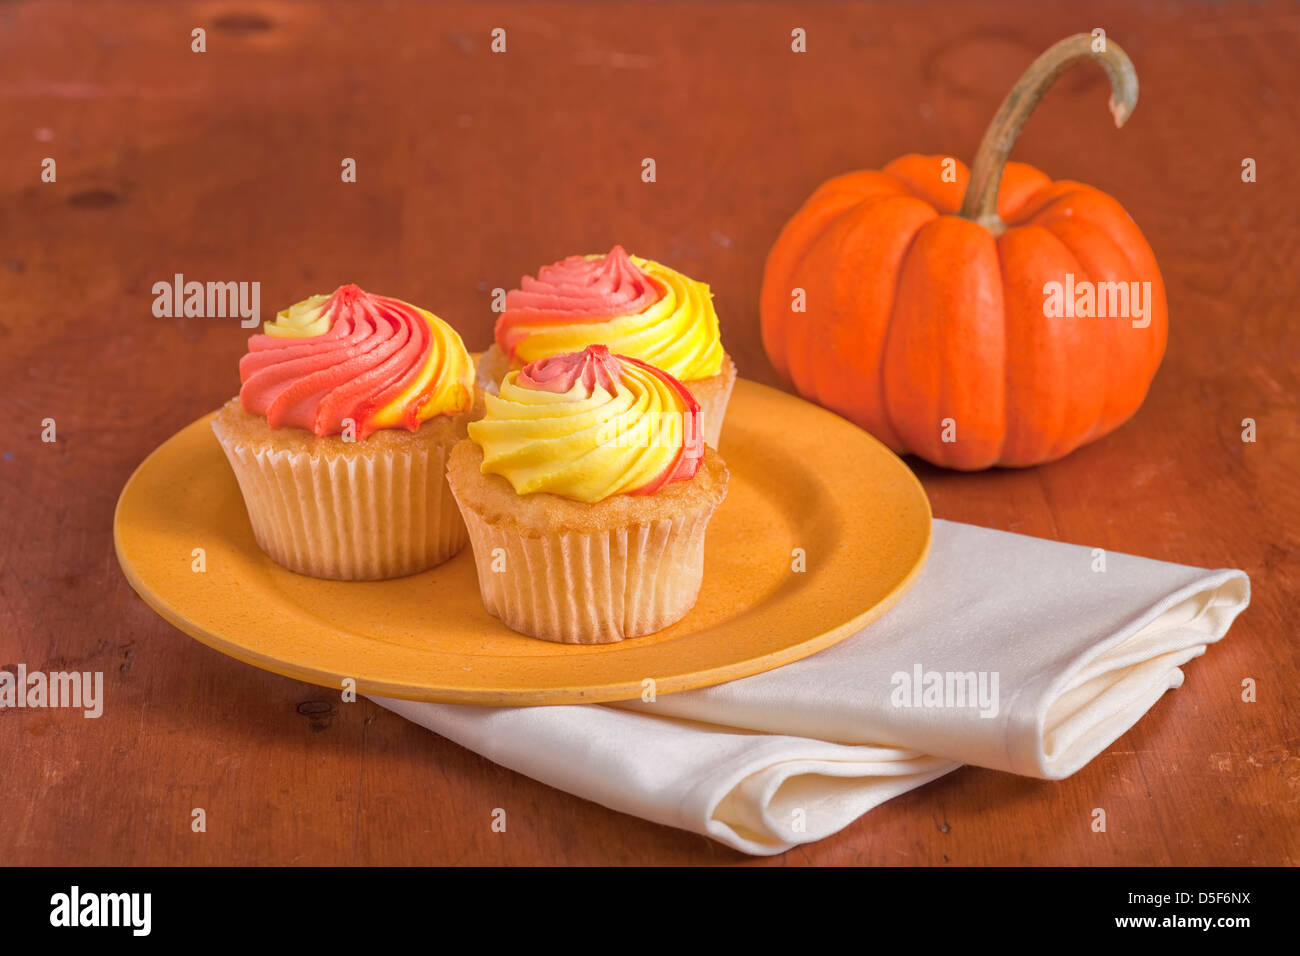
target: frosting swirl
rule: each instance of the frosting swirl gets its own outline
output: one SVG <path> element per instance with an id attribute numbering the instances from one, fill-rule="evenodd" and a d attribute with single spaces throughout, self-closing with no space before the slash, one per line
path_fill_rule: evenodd
<path id="1" fill-rule="evenodd" d="M 582 351 L 549 357 L 507 374 L 500 387 L 500 395 L 485 395 L 486 417 L 468 425 L 469 437 L 483 449 L 482 473 L 503 476 L 519 495 L 544 492 L 592 503 L 617 494 L 650 495 L 671 481 L 689 480 L 696 474 L 704 453 L 698 403 L 684 385 L 664 371 L 634 358 L 612 354 L 605 345 L 591 345 Z"/>
<path id="2" fill-rule="evenodd" d="M 472 402 L 473 364 L 457 332 L 435 315 L 401 300 L 369 294 L 354 285 L 344 285 L 330 295 L 316 295 L 290 306 L 264 325 L 264 333 L 250 337 L 247 354 L 240 360 L 240 402 L 246 412 L 265 416 L 270 427 L 298 427 L 320 436 L 343 433 L 345 418 L 354 421 L 357 441 L 382 428 L 417 429 L 422 422 L 440 414 L 456 414 L 469 408 Z"/>
<path id="3" fill-rule="evenodd" d="M 518 365 L 552 355 L 579 351 L 591 344 L 606 344 L 617 353 L 648 362 L 680 380 L 694 380 L 718 374 L 723 366 L 723 351 L 709 287 L 656 262 L 629 255 L 618 245 L 606 255 L 572 256 L 539 270 L 537 277 L 525 276 L 519 288 L 506 293 L 506 307 L 494 328 L 497 345 Z"/>

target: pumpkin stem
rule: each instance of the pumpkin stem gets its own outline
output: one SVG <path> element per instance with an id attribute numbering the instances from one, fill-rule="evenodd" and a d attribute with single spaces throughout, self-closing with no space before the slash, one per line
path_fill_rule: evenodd
<path id="1" fill-rule="evenodd" d="M 1111 84 L 1110 110 L 1117 127 L 1121 127 L 1131 114 L 1137 102 L 1138 84 L 1136 73 L 1127 54 L 1109 38 L 1078 34 L 1057 42 L 1037 58 L 1011 89 L 985 133 L 972 164 L 971 175 L 959 215 L 985 225 L 996 237 L 1007 228 L 997 215 L 997 198 L 1005 163 L 1028 117 L 1057 78 L 1078 62 L 1091 58 L 1105 69 Z M 1098 43 L 1103 49 L 1093 49 Z"/>

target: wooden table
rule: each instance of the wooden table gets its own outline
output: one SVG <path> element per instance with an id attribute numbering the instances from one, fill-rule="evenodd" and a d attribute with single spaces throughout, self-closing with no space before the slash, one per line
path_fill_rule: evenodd
<path id="1" fill-rule="evenodd" d="M 1072 72 L 1043 102 L 1014 155 L 1057 176 L 1086 180 L 1115 195 L 1143 228 L 1163 267 L 1172 321 L 1168 352 L 1143 410 L 1117 433 L 1045 468 L 964 475 L 916 464 L 938 516 L 1194 565 L 1242 567 L 1253 579 L 1253 607 L 1138 726 L 1069 781 L 1051 783 L 970 768 L 888 803 L 837 835 L 766 862 L 838 864 L 1300 863 L 1300 725 L 1288 702 L 1300 684 L 1295 638 L 1300 448 L 1296 161 L 1300 15 L 1295 5 L 1041 4 L 478 5 L 238 3 L 69 5 L 45 0 L 0 6 L 0 570 L 0 666 L 105 671 L 107 710 L 97 721 L 62 710 L 0 710 L 0 859 L 7 863 L 733 863 L 748 859 L 704 838 L 609 811 L 515 774 L 374 706 L 235 663 L 171 629 L 133 594 L 114 560 L 110 522 L 121 485 L 151 448 L 234 393 L 246 333 L 235 320 L 153 318 L 151 284 L 172 278 L 261 281 L 264 311 L 349 281 L 437 308 L 479 349 L 490 341 L 490 290 L 564 254 L 622 243 L 712 283 L 727 346 L 746 377 L 776 383 L 758 337 L 758 291 L 765 254 L 782 222 L 823 178 L 911 151 L 970 155 L 1005 90 L 1037 53 L 1062 36 L 1101 25 L 1130 52 L 1141 77 L 1141 104 L 1121 133 L 1111 126 L 1101 71 Z M 1091 808 L 1107 809 L 1109 833 L 1090 832 Z M 509 834 L 491 831 L 493 808 L 509 808 Z M 489 52 L 491 28 L 507 29 L 507 53 Z M 790 52 L 792 28 L 806 28 L 808 53 Z M 1241 182 L 1242 158 L 1257 160 L 1258 183 Z M 356 159 L 357 183 L 340 182 L 343 158 Z M 657 183 L 641 182 L 642 158 L 656 159 Z M 56 159 L 57 182 L 41 182 L 42 158 Z M 42 419 L 56 419 L 57 443 L 41 442 Z M 207 833 L 190 831 L 194 807 L 206 809 Z M 1242 443 L 1242 419 L 1257 421 L 1258 442 Z M 1258 681 L 1258 702 L 1240 701 L 1246 677 Z M 190 51 L 195 27 L 206 28 L 206 53 Z"/>

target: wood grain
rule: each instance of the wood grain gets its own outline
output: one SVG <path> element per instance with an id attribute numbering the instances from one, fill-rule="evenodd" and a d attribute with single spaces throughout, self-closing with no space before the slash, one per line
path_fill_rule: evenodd
<path id="1" fill-rule="evenodd" d="M 1297 202 L 1291 168 L 1300 149 L 1300 8 L 1293 4 L 673 4 L 453 5 L 324 3 L 67 4 L 46 0 L 0 5 L 0 457 L 0 666 L 105 671 L 107 708 L 98 721 L 61 710 L 0 710 L 0 861 L 33 864 L 283 863 L 1250 864 L 1300 862 L 1300 728 L 1287 700 L 1300 681 L 1295 644 L 1300 449 Z M 1114 131 L 1099 70 L 1074 72 L 1046 97 L 1014 154 L 1057 177 L 1084 179 L 1117 196 L 1144 230 L 1164 269 L 1171 315 L 1170 348 L 1143 410 L 1119 432 L 1048 467 L 960 476 L 914 462 L 941 517 L 1195 565 L 1243 567 L 1252 577 L 1254 603 L 1221 645 L 1188 666 L 1188 683 L 1071 780 L 1048 784 L 970 767 L 885 805 L 830 839 L 758 862 L 696 836 L 612 812 L 521 777 L 376 707 L 240 665 L 173 631 L 132 594 L 112 556 L 111 511 L 126 477 L 155 445 L 232 394 L 246 333 L 231 319 L 153 319 L 151 284 L 171 278 L 261 281 L 264 310 L 351 281 L 436 308 L 477 348 L 490 341 L 490 291 L 561 255 L 623 243 L 712 283 L 727 345 L 744 376 L 776 384 L 758 338 L 757 298 L 765 253 L 782 222 L 823 178 L 914 151 L 970 155 L 1005 90 L 1035 54 L 1064 35 L 1099 24 L 1126 46 L 1142 80 L 1133 121 Z M 507 54 L 489 53 L 489 30 L 507 28 Z M 1089 831 L 1091 808 L 1107 808 L 1109 833 Z M 790 53 L 792 27 L 808 30 L 808 53 Z M 357 159 L 358 183 L 340 183 L 342 158 Z M 1258 161 L 1258 183 L 1241 182 L 1242 158 Z M 495 807 L 508 809 L 508 834 L 490 830 Z M 192 808 L 207 810 L 207 833 L 190 832 Z M 1258 703 L 1239 700 L 1245 677 L 1258 680 Z M 57 159 L 57 182 L 40 182 L 42 158 Z M 207 53 L 190 52 L 193 28 L 207 29 Z M 657 160 L 657 183 L 639 180 L 645 156 Z M 57 443 L 39 440 L 45 417 L 57 420 Z M 1240 441 L 1245 417 L 1257 421 L 1258 442 Z"/>

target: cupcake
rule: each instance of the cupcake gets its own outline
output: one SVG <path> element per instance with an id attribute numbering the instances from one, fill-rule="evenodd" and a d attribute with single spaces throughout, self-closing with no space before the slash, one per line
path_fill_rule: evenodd
<path id="1" fill-rule="evenodd" d="M 652 364 L 684 383 L 699 404 L 704 440 L 716 449 L 726 408 L 736 377 L 736 368 L 721 346 L 718 321 L 708 286 L 656 262 L 629 255 L 619 245 L 606 255 L 573 256 L 539 270 L 537 277 L 524 276 L 520 288 L 506 292 L 505 309 L 495 327 L 495 343 L 479 358 L 479 385 L 492 392 L 507 372 L 546 356 L 578 351 L 592 344 L 606 344 L 612 352 Z"/>
<path id="2" fill-rule="evenodd" d="M 287 308 L 248 341 L 248 352 L 240 361 L 241 392 L 218 412 L 211 424 L 238 480 L 258 545 L 276 562 L 300 574 L 340 580 L 374 580 L 408 575 L 431 568 L 457 553 L 467 541 L 464 525 L 446 484 L 445 471 L 450 449 L 463 438 L 474 406 L 473 364 L 458 334 L 437 316 L 401 300 L 366 293 L 353 284 L 327 295 L 316 295 Z"/>
<path id="3" fill-rule="evenodd" d="M 578 644 L 611 643 L 657 631 L 681 619 L 695 603 L 702 580 L 705 532 L 710 518 L 725 496 L 728 473 L 717 452 L 705 445 L 700 429 L 700 407 L 690 391 L 667 372 L 634 358 L 613 354 L 601 344 L 540 360 L 505 375 L 497 395 L 485 395 L 485 417 L 469 424 L 469 439 L 459 442 L 451 453 L 448 481 L 468 528 L 485 609 L 516 631 L 549 641 Z"/>

